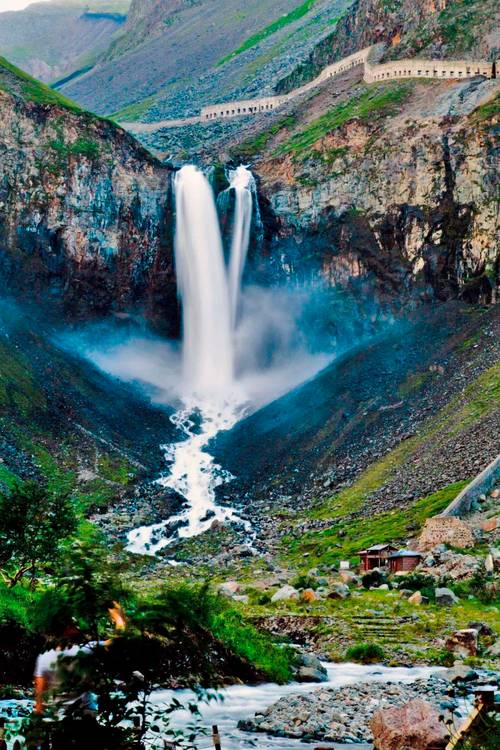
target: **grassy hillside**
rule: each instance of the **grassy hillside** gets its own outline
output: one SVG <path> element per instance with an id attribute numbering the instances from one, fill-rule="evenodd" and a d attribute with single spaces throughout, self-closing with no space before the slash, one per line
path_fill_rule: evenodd
<path id="1" fill-rule="evenodd" d="M 285 14 L 248 38 L 235 50 L 219 60 L 217 65 L 222 65 L 229 60 L 257 45 L 268 37 L 297 20 L 301 19 L 304 16 L 313 8 L 316 0 L 307 0 L 293 10 Z"/>
<path id="2" fill-rule="evenodd" d="M 74 102 L 10 63 L 5 57 L 0 57 L 0 89 L 29 101 L 39 104 L 57 105 L 74 112 L 83 112 L 82 108 Z"/>

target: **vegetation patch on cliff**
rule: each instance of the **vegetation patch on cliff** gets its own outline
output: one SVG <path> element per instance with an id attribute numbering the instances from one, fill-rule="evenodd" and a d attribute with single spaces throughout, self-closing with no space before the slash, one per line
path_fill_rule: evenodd
<path id="1" fill-rule="evenodd" d="M 350 99 L 341 103 L 307 125 L 299 131 L 293 134 L 289 140 L 278 148 L 277 155 L 284 154 L 291 154 L 296 157 L 302 156 L 310 151 L 313 145 L 319 140 L 335 129 L 356 118 L 364 121 L 377 116 L 384 116 L 393 115 L 410 94 L 413 87 L 411 82 L 385 84 L 367 88 L 363 87 L 357 95 Z"/>

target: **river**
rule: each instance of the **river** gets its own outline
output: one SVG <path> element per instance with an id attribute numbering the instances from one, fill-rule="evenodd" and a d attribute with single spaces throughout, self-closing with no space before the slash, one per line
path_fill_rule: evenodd
<path id="1" fill-rule="evenodd" d="M 352 748 L 353 745 L 318 743 L 313 744 L 287 738 L 277 738 L 262 734 L 256 734 L 242 731 L 237 728 L 238 720 L 252 717 L 257 712 L 263 710 L 285 695 L 306 693 L 322 687 L 341 687 L 346 685 L 367 682 L 400 682 L 409 683 L 419 678 L 426 678 L 440 669 L 433 667 L 386 667 L 381 665 L 335 664 L 325 663 L 328 673 L 328 681 L 321 683 L 294 683 L 283 685 L 269 683 L 256 686 L 240 685 L 231 686 L 220 691 L 222 702 L 214 702 L 201 706 L 202 724 L 209 729 L 214 724 L 218 726 L 221 737 L 222 750 L 248 750 L 253 747 L 264 750 L 310 750 L 316 745 L 333 748 Z M 154 703 L 169 703 L 173 695 L 185 705 L 192 697 L 190 690 L 180 691 L 158 691 L 153 698 Z M 173 715 L 172 726 L 176 728 L 185 728 L 193 718 L 188 711 L 178 711 Z M 210 738 L 206 737 L 199 741 L 199 749 L 213 747 Z M 361 743 L 353 746 L 359 750 L 372 747 Z"/>

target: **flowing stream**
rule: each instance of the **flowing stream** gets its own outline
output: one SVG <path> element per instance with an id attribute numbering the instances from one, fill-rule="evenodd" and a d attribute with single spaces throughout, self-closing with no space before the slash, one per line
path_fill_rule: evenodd
<path id="1" fill-rule="evenodd" d="M 183 379 L 181 408 L 170 418 L 185 436 L 184 440 L 163 447 L 165 458 L 170 467 L 169 473 L 157 480 L 161 485 L 175 490 L 186 499 L 186 505 L 179 514 L 161 523 L 132 530 L 128 536 L 128 548 L 131 552 L 154 554 L 178 538 L 195 536 L 208 529 L 214 520 L 240 522 L 233 509 L 216 505 L 215 487 L 231 479 L 205 450 L 209 441 L 221 431 L 229 429 L 243 416 L 248 399 L 234 375 L 235 332 L 242 276 L 248 249 L 252 216 L 254 182 L 251 173 L 242 165 L 230 174 L 230 189 L 235 191 L 235 212 L 229 261 L 226 267 L 217 211 L 211 187 L 203 173 L 193 165 L 182 167 L 175 178 L 176 216 L 175 253 L 179 295 L 182 303 L 183 317 L 182 371 Z"/>
<path id="2" fill-rule="evenodd" d="M 270 683 L 256 686 L 240 685 L 231 686 L 219 692 L 224 700 L 201 706 L 202 726 L 209 728 L 214 724 L 218 725 L 220 731 L 223 750 L 246 750 L 252 747 L 257 747 L 262 750 L 312 750 L 316 745 L 298 740 L 273 737 L 263 734 L 257 734 L 241 731 L 237 726 L 239 720 L 252 717 L 256 712 L 263 711 L 284 695 L 302 694 L 326 687 L 338 687 L 366 682 L 393 682 L 410 683 L 419 678 L 426 678 L 440 669 L 435 667 L 393 668 L 377 665 L 366 666 L 355 664 L 324 664 L 328 671 L 328 681 L 320 684 L 316 683 L 279 685 Z M 155 703 L 169 704 L 174 695 L 185 706 L 193 697 L 189 690 L 181 691 L 159 691 L 152 697 Z M 174 712 L 172 719 L 172 727 L 184 730 L 192 720 L 191 714 L 187 711 Z M 366 748 L 371 746 L 361 744 L 351 745 L 316 743 L 324 746 L 341 748 Z M 196 744 L 200 748 L 211 748 L 211 739 L 207 737 Z"/>

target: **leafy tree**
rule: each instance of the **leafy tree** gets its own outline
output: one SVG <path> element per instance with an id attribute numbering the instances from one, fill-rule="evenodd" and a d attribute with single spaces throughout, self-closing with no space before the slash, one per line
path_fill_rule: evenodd
<path id="1" fill-rule="evenodd" d="M 126 563 L 118 554 L 112 558 L 95 537 L 88 540 L 77 539 L 66 549 L 57 572 L 58 587 L 64 598 L 66 606 L 80 629 L 98 641 L 109 624 L 108 612 L 116 601 L 125 603 L 130 595 L 123 581 Z"/>
<path id="2" fill-rule="evenodd" d="M 75 531 L 77 522 L 73 505 L 67 493 L 55 494 L 39 483 L 32 481 L 16 483 L 9 493 L 0 495 L 0 574 L 6 583 L 11 587 L 15 586 L 26 574 L 30 575 L 33 587 L 39 570 L 56 561 L 62 550 L 62 543 Z"/>

